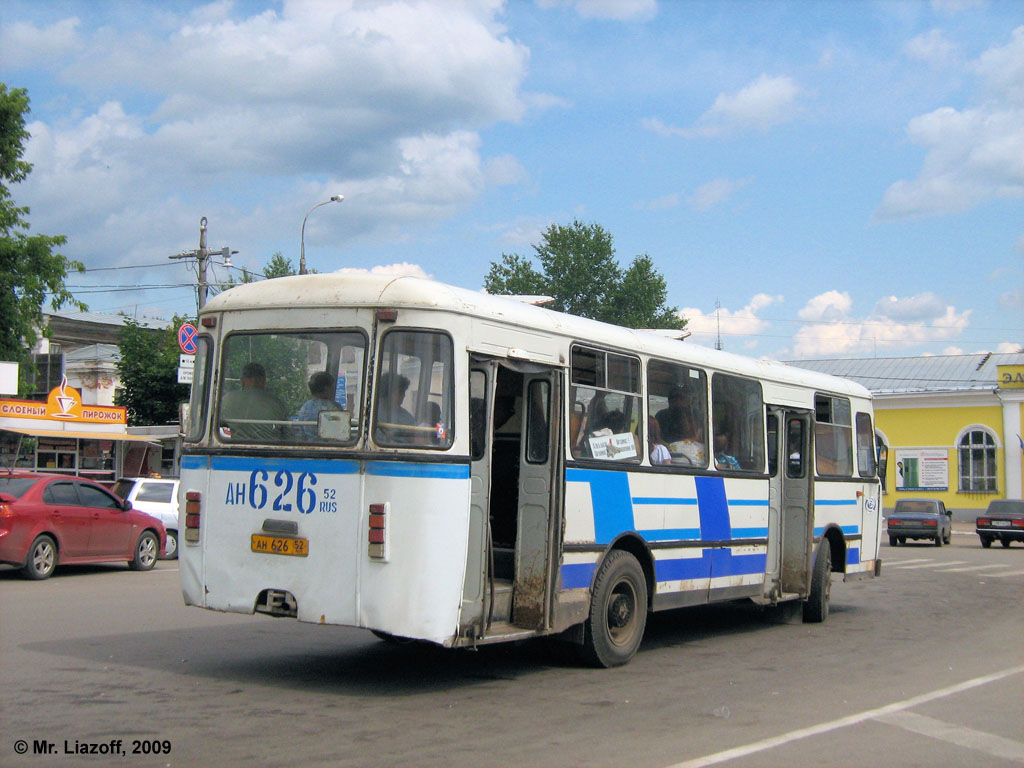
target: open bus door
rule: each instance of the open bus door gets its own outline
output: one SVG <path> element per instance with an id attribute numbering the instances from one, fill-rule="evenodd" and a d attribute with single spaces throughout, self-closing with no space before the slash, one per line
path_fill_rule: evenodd
<path id="1" fill-rule="evenodd" d="M 813 539 L 813 483 L 810 460 L 812 415 L 810 411 L 769 406 L 768 417 L 770 490 L 767 567 L 765 597 L 775 600 L 808 595 L 810 589 Z"/>
<path id="2" fill-rule="evenodd" d="M 561 379 L 556 368 L 514 361 L 473 358 L 470 376 L 470 419 L 472 466 L 470 543 L 463 603 L 463 629 L 473 623 L 479 627 L 477 636 L 549 628 L 561 522 L 559 511 Z"/>

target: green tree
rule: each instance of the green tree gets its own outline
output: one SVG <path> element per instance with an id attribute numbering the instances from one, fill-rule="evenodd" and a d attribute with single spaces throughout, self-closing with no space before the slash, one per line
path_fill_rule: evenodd
<path id="1" fill-rule="evenodd" d="M 26 89 L 8 89 L 5 83 L 0 83 L 0 329 L 0 360 L 21 363 L 19 390 L 26 393 L 32 376 L 31 351 L 42 334 L 48 337 L 49 329 L 43 324 L 43 307 L 49 295 L 51 308 L 56 310 L 67 304 L 81 311 L 87 310 L 86 305 L 74 298 L 64 284 L 69 269 L 84 273 L 84 266 L 79 262 L 68 259 L 53 250 L 66 242 L 65 236 L 29 235 L 28 208 L 15 206 L 9 187 L 24 180 L 32 170 L 31 164 L 23 160 L 24 145 L 30 135 L 25 127 L 25 116 L 29 111 L 29 99 Z"/>
<path id="2" fill-rule="evenodd" d="M 120 359 L 117 365 L 121 387 L 115 398 L 115 404 L 126 407 L 128 423 L 133 426 L 145 426 L 177 423 L 179 416 L 179 404 L 188 401 L 190 393 L 190 385 L 177 383 L 177 369 L 179 360 L 178 329 L 184 322 L 195 322 L 190 318 L 175 316 L 170 325 L 157 334 L 132 319 L 126 319 L 119 340 Z"/>
<path id="3" fill-rule="evenodd" d="M 624 272 L 616 260 L 612 237 L 602 226 L 574 221 L 571 226 L 551 225 L 542 234 L 542 242 L 533 248 L 542 270 L 537 270 L 528 258 L 514 254 L 503 254 L 501 262 L 493 262 L 484 281 L 484 289 L 493 294 L 530 294 L 551 296 L 554 300 L 548 306 L 559 311 L 634 328 L 658 328 L 683 329 L 687 321 L 678 315 L 677 307 L 666 306 L 667 284 L 647 254 L 637 256 Z"/>

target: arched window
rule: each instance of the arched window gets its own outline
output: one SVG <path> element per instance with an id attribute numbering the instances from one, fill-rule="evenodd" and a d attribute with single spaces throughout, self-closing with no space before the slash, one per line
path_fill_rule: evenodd
<path id="1" fill-rule="evenodd" d="M 958 443 L 959 491 L 996 492 L 997 486 L 996 440 L 990 431 L 980 426 L 968 428 L 962 435 Z"/>

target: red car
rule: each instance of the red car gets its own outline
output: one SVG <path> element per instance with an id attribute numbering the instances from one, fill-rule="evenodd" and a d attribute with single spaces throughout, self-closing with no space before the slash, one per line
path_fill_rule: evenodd
<path id="1" fill-rule="evenodd" d="M 166 538 L 165 528 L 158 518 L 133 509 L 131 503 L 120 499 L 98 484 L 79 477 L 25 472 L 0 473 L 0 562 L 21 566 L 23 574 L 30 579 L 47 579 L 58 565 L 126 561 L 133 570 L 150 570 L 164 551 Z"/>

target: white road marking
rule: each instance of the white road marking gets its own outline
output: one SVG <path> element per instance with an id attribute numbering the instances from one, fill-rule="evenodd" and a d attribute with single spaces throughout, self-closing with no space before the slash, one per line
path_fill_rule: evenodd
<path id="1" fill-rule="evenodd" d="M 931 557 L 914 557 L 913 559 L 907 560 L 890 560 L 892 564 L 888 566 L 891 568 L 897 568 L 901 565 L 905 565 L 912 562 L 935 562 L 935 558 Z"/>
<path id="2" fill-rule="evenodd" d="M 904 569 L 908 570 L 912 569 L 931 568 L 935 568 L 956 565 L 963 565 L 970 561 L 946 561 L 942 562 L 936 561 L 931 561 L 925 563 L 913 565 L 895 565 L 891 566 L 891 569 Z"/>
<path id="3" fill-rule="evenodd" d="M 984 574 L 986 576 L 997 577 L 999 578 L 1024 575 L 1024 570 L 1015 570 L 1017 571 L 1002 572 L 998 573 Z"/>
<path id="4" fill-rule="evenodd" d="M 1003 569 L 1009 567 L 1007 564 L 987 564 L 983 565 L 943 569 L 939 572 L 963 572 L 976 571 L 988 569 Z"/>
<path id="5" fill-rule="evenodd" d="M 1019 665 L 941 689 L 906 699 L 881 707 L 805 728 L 795 730 L 746 745 L 667 766 L 667 768 L 701 768 L 748 756 L 796 741 L 823 734 L 907 710 L 913 707 L 1007 678 L 1024 672 L 1024 665 Z"/>
<path id="6" fill-rule="evenodd" d="M 909 731 L 990 755 L 994 757 L 1024 763 L 1024 743 L 911 712 L 901 711 L 879 716 L 875 720 Z"/>

